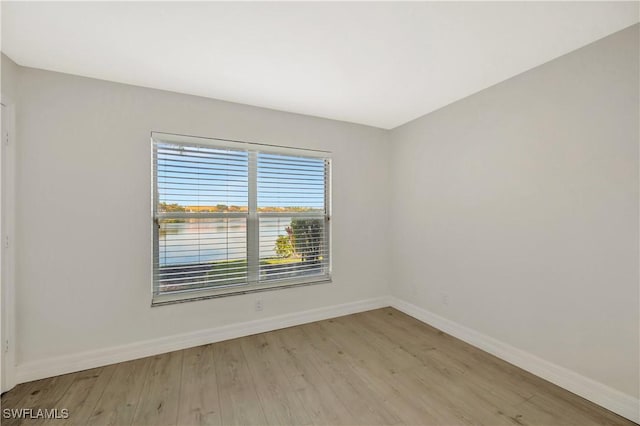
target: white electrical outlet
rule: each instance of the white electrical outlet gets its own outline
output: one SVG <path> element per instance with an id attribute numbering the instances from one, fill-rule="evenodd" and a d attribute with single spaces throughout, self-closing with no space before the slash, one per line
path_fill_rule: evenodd
<path id="1" fill-rule="evenodd" d="M 447 306 L 449 303 L 449 298 L 448 294 L 444 293 L 441 293 L 441 301 L 443 305 Z"/>
<path id="2" fill-rule="evenodd" d="M 257 311 L 258 312 L 263 310 L 263 303 L 261 299 L 257 299 L 255 303 L 255 311 Z"/>

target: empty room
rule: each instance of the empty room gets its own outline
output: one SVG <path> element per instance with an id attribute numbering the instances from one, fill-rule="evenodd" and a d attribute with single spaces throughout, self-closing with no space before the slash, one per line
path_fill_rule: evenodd
<path id="1" fill-rule="evenodd" d="M 640 2 L 481 2 L 356 2 L 1 1 L 0 280 L 0 425 L 21 425 L 488 425 L 632 425 L 640 423 Z"/>

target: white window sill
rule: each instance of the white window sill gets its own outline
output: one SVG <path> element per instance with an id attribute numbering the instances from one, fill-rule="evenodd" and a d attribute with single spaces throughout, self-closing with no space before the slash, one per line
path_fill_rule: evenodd
<path id="1" fill-rule="evenodd" d="M 158 295 L 154 295 L 151 304 L 152 307 L 162 306 L 171 304 L 203 300 L 264 291 L 281 289 L 327 283 L 332 283 L 332 279 L 330 275 L 312 277 L 298 280 L 288 280 L 276 281 L 268 283 L 260 283 L 244 284 L 215 288 L 188 290 L 177 292 L 165 293 Z"/>

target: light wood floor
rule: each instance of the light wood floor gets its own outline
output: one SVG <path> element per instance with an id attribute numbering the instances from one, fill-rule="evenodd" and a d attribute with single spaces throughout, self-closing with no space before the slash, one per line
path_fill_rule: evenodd
<path id="1" fill-rule="evenodd" d="M 449 425 L 633 425 L 624 419 L 581 398 L 422 323 L 391 308 L 386 308 L 108 366 L 23 384 L 2 396 L 2 408 L 67 408 L 71 414 L 69 420 L 27 421 L 22 424 L 135 425 L 285 425 L 335 424 L 392 425 L 400 424 Z M 2 425 L 16 425 L 20 421 L 3 419 Z"/>

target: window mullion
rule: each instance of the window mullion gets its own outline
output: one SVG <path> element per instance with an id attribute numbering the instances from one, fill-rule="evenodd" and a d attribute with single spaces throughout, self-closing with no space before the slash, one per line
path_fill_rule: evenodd
<path id="1" fill-rule="evenodd" d="M 331 216 L 331 161 L 325 158 L 324 167 L 325 174 L 324 199 L 324 205 L 325 209 L 324 214 L 324 241 L 327 248 L 324 263 L 325 271 L 326 275 L 331 273 L 331 263 L 332 261 L 330 253 L 331 241 L 331 223 L 330 225 Z"/>
<path id="2" fill-rule="evenodd" d="M 153 278 L 152 285 L 152 295 L 159 295 L 159 290 L 158 284 L 159 280 L 158 276 L 159 266 L 159 231 L 160 225 L 157 219 L 157 207 L 159 198 L 158 185 L 158 158 L 157 147 L 152 137 L 151 141 L 152 149 L 152 177 L 153 187 L 152 192 L 152 224 L 153 246 L 153 253 L 152 274 Z"/>
<path id="3" fill-rule="evenodd" d="M 247 252 L 248 282 L 253 283 L 258 282 L 259 274 L 259 229 L 257 207 L 257 153 L 254 151 L 249 151 L 248 186 L 248 209 L 249 213 L 247 227 Z"/>

